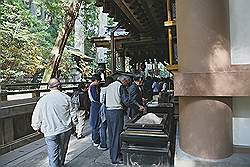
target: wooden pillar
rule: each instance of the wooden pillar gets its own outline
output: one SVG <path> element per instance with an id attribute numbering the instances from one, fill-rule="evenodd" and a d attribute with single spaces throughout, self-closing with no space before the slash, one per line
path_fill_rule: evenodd
<path id="1" fill-rule="evenodd" d="M 7 101 L 7 95 L 6 86 L 4 85 L 0 85 L 0 101 Z"/>
<path id="2" fill-rule="evenodd" d="M 0 101 L 7 101 L 7 92 L 6 91 L 2 91 L 1 93 L 0 91 Z"/>
<path id="3" fill-rule="evenodd" d="M 4 140 L 4 144 L 8 143 L 14 140 L 14 129 L 13 122 L 13 118 L 7 118 L 3 119 L 3 126 Z"/>
<path id="4" fill-rule="evenodd" d="M 179 63 L 179 71 L 175 76 L 175 95 L 180 97 L 180 120 L 179 124 L 180 130 L 180 146 L 183 151 L 195 156 L 208 159 L 220 159 L 228 157 L 232 154 L 232 97 L 225 97 L 225 94 L 216 93 L 219 88 L 215 86 L 217 81 L 207 77 L 207 82 L 212 85 L 209 89 L 200 85 L 200 74 L 218 75 L 228 70 L 230 66 L 229 31 L 229 7 L 228 0 L 211 0 L 207 1 L 193 0 L 177 0 L 177 36 Z M 184 84 L 191 80 L 196 82 L 192 87 L 198 87 L 203 89 L 188 89 L 189 85 Z M 212 92 L 216 96 L 211 97 L 207 92 Z M 193 77 L 186 77 L 191 73 Z"/>
<path id="5" fill-rule="evenodd" d="M 121 23 L 119 22 L 113 29 L 111 32 L 111 53 L 112 67 L 112 73 L 115 73 L 116 71 L 116 49 L 115 38 L 114 34 L 116 30 L 120 27 Z"/>
<path id="6" fill-rule="evenodd" d="M 179 105 L 180 113 L 180 125 L 179 123 L 180 131 L 180 145 L 182 150 L 186 152 L 195 156 L 204 158 L 209 159 L 219 159 L 227 157 L 232 154 L 232 109 L 231 98 L 201 97 L 179 97 L 180 107 Z"/>
<path id="7" fill-rule="evenodd" d="M 3 119 L 0 119 L 0 145 L 3 145 L 4 143 L 4 130 L 3 123 Z"/>
<path id="8" fill-rule="evenodd" d="M 120 54 L 121 66 L 121 70 L 125 72 L 125 55 L 123 53 L 121 56 Z"/>
<path id="9" fill-rule="evenodd" d="M 133 66 L 131 68 L 131 72 L 134 73 L 136 73 L 136 63 L 134 63 L 130 66 Z"/>
<path id="10" fill-rule="evenodd" d="M 36 97 L 40 97 L 40 91 L 38 90 L 34 90 L 32 93 L 32 98 Z"/>

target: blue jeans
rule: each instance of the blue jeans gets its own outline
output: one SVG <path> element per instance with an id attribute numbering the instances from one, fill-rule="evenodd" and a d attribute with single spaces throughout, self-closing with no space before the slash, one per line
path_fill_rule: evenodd
<path id="1" fill-rule="evenodd" d="M 106 144 L 107 138 L 106 132 L 107 128 L 107 121 L 103 122 L 105 123 L 102 123 L 100 127 L 97 126 L 96 128 L 92 128 L 92 139 L 94 143 L 99 144 L 100 144 L 100 147 L 105 148 L 107 147 L 107 142 Z"/>
<path id="2" fill-rule="evenodd" d="M 68 145 L 71 133 L 71 130 L 69 130 L 63 133 L 57 134 L 59 135 L 49 136 L 45 137 L 45 141 L 47 145 L 48 155 L 49 159 L 49 163 L 50 167 L 63 167 L 64 165 L 66 155 L 68 147 Z"/>

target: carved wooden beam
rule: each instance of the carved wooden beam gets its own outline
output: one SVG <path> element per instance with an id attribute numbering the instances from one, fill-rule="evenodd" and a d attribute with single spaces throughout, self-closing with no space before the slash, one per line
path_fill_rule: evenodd
<path id="1" fill-rule="evenodd" d="M 132 12 L 128 7 L 128 4 L 123 1 L 125 0 L 113 0 L 115 3 L 122 11 L 128 18 L 129 20 L 139 32 L 143 31 L 143 27 L 140 23 L 138 19 L 136 19 Z"/>
<path id="2" fill-rule="evenodd" d="M 157 21 L 157 20 L 153 13 L 154 12 L 153 9 L 152 5 L 154 1 L 149 1 L 147 0 L 142 2 L 142 6 L 145 11 L 146 15 L 147 13 L 148 18 L 150 21 L 151 25 L 150 27 L 156 31 L 162 28 L 160 27 L 163 27 L 163 25 L 160 25 L 159 21 Z"/>

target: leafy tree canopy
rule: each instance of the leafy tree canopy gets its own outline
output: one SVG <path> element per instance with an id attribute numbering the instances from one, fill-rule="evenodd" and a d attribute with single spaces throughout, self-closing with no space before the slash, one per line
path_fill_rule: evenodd
<path id="1" fill-rule="evenodd" d="M 47 57 L 43 55 L 47 55 L 52 45 L 47 41 L 51 37 L 47 31 L 46 33 L 47 26 L 33 16 L 31 15 L 30 11 L 26 9 L 24 4 L 14 0 L 5 0 L 0 6 L 0 25 L 0 51 L 1 59 L 0 57 L 1 67 L 1 77 L 6 80 L 17 77 L 17 75 L 24 74 L 24 76 L 29 76 L 34 74 L 37 68 L 43 68 L 43 62 Z"/>
<path id="2" fill-rule="evenodd" d="M 0 81 L 11 82 L 16 82 L 19 77 L 22 77 L 31 79 L 34 74 L 44 68 L 51 56 L 51 50 L 55 42 L 58 32 L 64 23 L 66 12 L 70 3 L 74 0 L 2 0 L 0 3 Z M 85 51 L 87 55 L 92 56 L 96 55 L 92 44 L 89 41 L 90 37 L 97 34 L 98 17 L 98 13 L 94 4 L 94 0 L 84 1 L 83 5 L 84 13 L 83 12 L 84 23 L 83 21 L 85 36 Z M 69 73 L 67 69 L 72 65 L 71 55 L 65 51 L 60 68 L 62 68 L 65 73 Z M 73 33 L 68 37 L 67 45 L 73 46 L 74 40 Z M 36 7 L 32 10 L 32 5 Z M 35 14 L 31 13 L 35 11 Z"/>

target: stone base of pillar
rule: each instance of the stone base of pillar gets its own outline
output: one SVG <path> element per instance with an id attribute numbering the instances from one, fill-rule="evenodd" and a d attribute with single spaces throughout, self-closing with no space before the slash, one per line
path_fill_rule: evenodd
<path id="1" fill-rule="evenodd" d="M 177 167 L 237 167 L 249 167 L 250 165 L 250 161 L 249 157 L 250 153 L 248 152 L 233 154 L 229 157 L 224 159 L 216 160 L 210 160 L 197 157 L 191 155 L 185 152 L 180 148 L 179 144 L 179 140 L 178 127 L 177 129 L 176 142 L 175 153 L 174 166 Z"/>
<path id="2" fill-rule="evenodd" d="M 197 157 L 208 159 L 222 159 L 228 157 L 232 154 L 233 149 L 232 132 L 232 112 L 231 108 L 232 102 L 231 98 L 205 97 L 180 97 L 180 106 L 179 110 L 180 118 L 179 117 L 180 125 L 179 123 L 180 131 L 180 146 L 183 151 Z"/>

